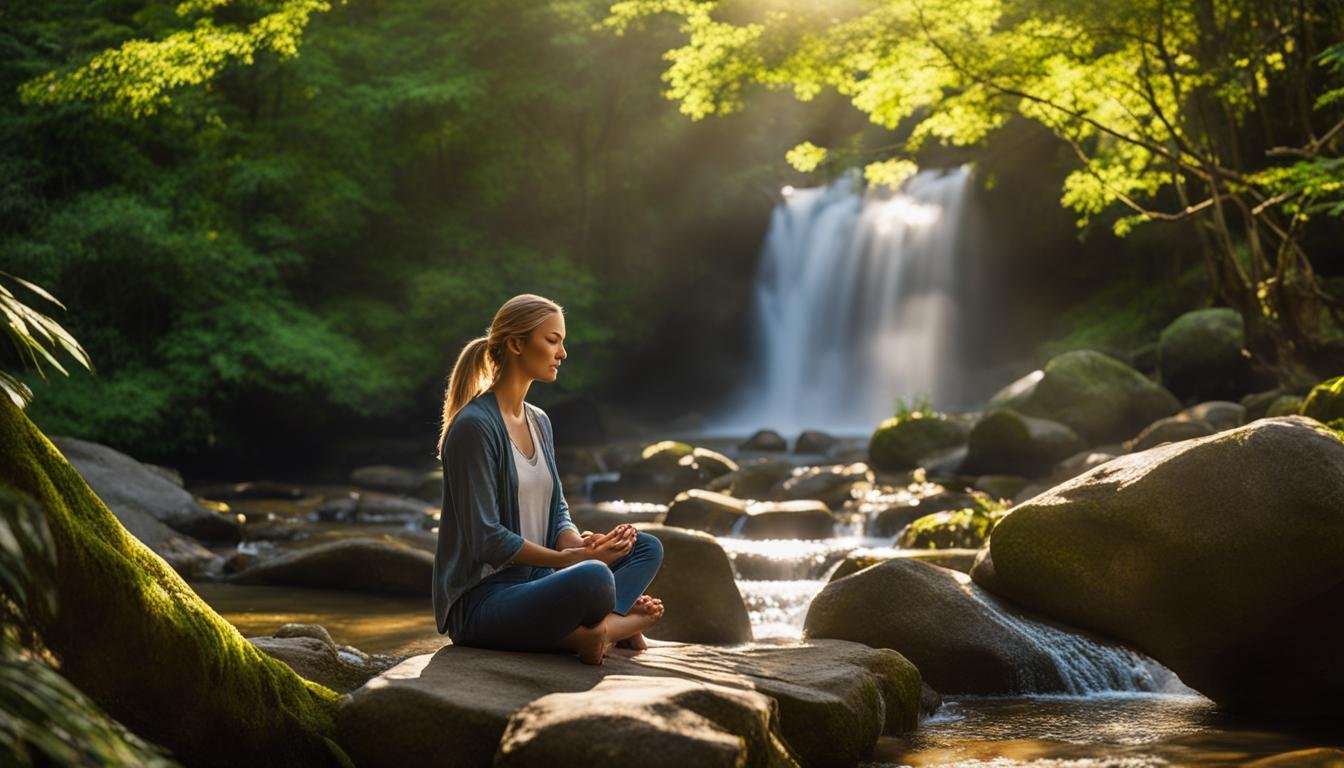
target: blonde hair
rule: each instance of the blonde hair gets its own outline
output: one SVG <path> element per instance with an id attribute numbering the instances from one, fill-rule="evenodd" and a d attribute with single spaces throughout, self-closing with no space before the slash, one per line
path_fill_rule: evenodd
<path id="1" fill-rule="evenodd" d="M 441 432 L 438 443 L 438 457 L 442 459 L 442 453 L 448 430 L 458 411 L 474 398 L 492 386 L 503 370 L 507 339 L 516 338 L 525 339 L 553 313 L 563 314 L 563 308 L 555 302 L 535 294 L 520 294 L 506 301 L 496 313 L 485 335 L 468 342 L 461 351 L 449 377 L 443 407 Z"/>

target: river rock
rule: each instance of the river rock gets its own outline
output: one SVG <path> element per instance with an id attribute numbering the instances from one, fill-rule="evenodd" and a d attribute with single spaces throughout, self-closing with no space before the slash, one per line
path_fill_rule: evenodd
<path id="1" fill-rule="evenodd" d="M 772 490 L 792 475 L 794 466 L 789 462 L 767 457 L 760 457 L 743 463 L 736 472 L 717 479 L 731 478 L 731 483 L 723 490 L 740 499 L 771 499 Z"/>
<path id="2" fill-rule="evenodd" d="M 1244 351 L 1245 343 L 1244 323 L 1240 314 L 1229 308 L 1213 308 L 1191 311 L 1180 316 L 1163 330 L 1158 341 L 1158 367 L 1160 379 L 1167 389 L 1180 398 L 1194 397 L 1213 398 L 1234 396 L 1242 391 L 1249 369 L 1249 355 Z"/>
<path id="3" fill-rule="evenodd" d="M 740 534 L 749 539 L 824 539 L 834 536 L 835 517 L 824 502 L 813 500 L 792 500 L 775 502 L 757 502 L 748 506 L 746 516 L 741 523 Z"/>
<path id="4" fill-rule="evenodd" d="M 1301 406 L 1301 414 L 1327 424 L 1338 419 L 1344 418 L 1344 376 L 1340 376 L 1325 381 L 1313 388 Z"/>
<path id="5" fill-rule="evenodd" d="M 856 491 L 860 492 L 872 486 L 874 475 L 862 461 L 847 465 L 819 466 L 806 467 L 788 477 L 772 489 L 768 498 L 776 500 L 819 500 L 833 507 L 839 507 L 854 497 Z"/>
<path id="6" fill-rule="evenodd" d="M 696 489 L 679 493 L 668 507 L 664 522 L 669 526 L 704 531 L 713 535 L 725 535 L 731 532 L 747 514 L 748 503 L 744 500 L 718 493 Z"/>
<path id="7" fill-rule="evenodd" d="M 241 537 L 241 527 L 236 517 L 222 515 L 200 505 L 191 494 L 162 474 L 147 468 L 131 457 L 104 445 L 65 437 L 56 437 L 51 440 L 75 467 L 98 496 L 120 519 L 123 513 L 133 511 L 147 514 L 176 531 L 200 540 L 226 544 L 237 543 Z"/>
<path id="8" fill-rule="evenodd" d="M 1178 415 L 1158 420 L 1144 429 L 1132 440 L 1125 443 L 1125 448 L 1130 452 L 1143 451 L 1167 442 L 1179 442 L 1185 440 L 1208 436 L 1216 431 L 1209 423 L 1203 421 L 1182 419 Z"/>
<path id="9" fill-rule="evenodd" d="M 413 496 L 423 500 L 438 503 L 442 497 L 442 469 L 418 470 L 386 465 L 374 465 L 357 468 L 351 472 L 350 482 L 354 485 L 367 489 L 405 496 Z"/>
<path id="10" fill-rule="evenodd" d="M 752 638 L 749 614 L 736 584 L 729 557 L 713 537 L 704 533 L 667 526 L 638 523 L 637 528 L 658 538 L 664 549 L 663 564 L 646 592 L 663 600 L 666 613 L 647 635 L 668 641 L 727 644 L 749 642 Z"/>
<path id="11" fill-rule="evenodd" d="M 827 433 L 815 430 L 804 430 L 797 438 L 794 445 L 794 452 L 801 454 L 826 454 L 836 443 L 835 438 Z"/>
<path id="12" fill-rule="evenodd" d="M 1344 687 L 1344 648 L 1323 640 L 1344 633 L 1344 476 L 1344 441 L 1310 418 L 1294 416 L 1258 420 L 1239 428 L 1117 458 L 1014 508 L 998 525 L 972 574 L 978 583 L 1032 610 L 1127 641 L 1167 665 L 1183 682 L 1228 707 L 1263 712 L 1332 712 Z"/>
<path id="13" fill-rule="evenodd" d="M 739 451 L 784 452 L 788 450 L 787 442 L 780 433 L 769 429 L 761 429 L 756 432 L 738 446 Z"/>
<path id="14" fill-rule="evenodd" d="M 837 638 L 895 650 L 915 664 L 928 684 L 943 694 L 1013 695 L 1026 693 L 1079 692 L 1075 677 L 1066 671 L 1062 657 L 1052 652 L 1047 640 L 1065 653 L 1076 652 L 1078 632 L 1046 626 L 1024 615 L 971 582 L 965 574 L 908 558 L 895 558 L 828 583 L 809 606 L 804 628 L 805 639 Z"/>
<path id="15" fill-rule="evenodd" d="M 968 574 L 973 566 L 979 550 L 950 548 L 913 551 L 892 549 L 866 549 L 856 550 L 848 554 L 830 575 L 829 580 L 833 581 L 888 560 L 899 558 L 914 560 Z"/>
<path id="16" fill-rule="evenodd" d="M 629 502 L 601 502 L 597 504 L 584 504 L 569 508 L 571 520 L 580 531 L 589 531 L 599 533 L 607 533 L 620 524 L 645 522 L 663 523 L 667 514 L 668 506 L 660 504 Z"/>
<path id="17" fill-rule="evenodd" d="M 237 483 L 217 484 L 198 487 L 194 489 L 197 494 L 206 498 L 220 500 L 248 500 L 263 499 L 296 500 L 304 498 L 307 494 L 303 488 L 293 485 L 267 481 L 245 481 Z"/>
<path id="18" fill-rule="evenodd" d="M 421 498 L 366 491 L 358 494 L 355 518 L 360 523 L 376 523 L 399 522 L 421 524 L 432 523 L 434 516 L 440 511 L 439 507 L 427 503 Z"/>
<path id="19" fill-rule="evenodd" d="M 1005 474 L 992 474 L 976 477 L 974 484 L 975 488 L 983 492 L 993 499 L 1014 499 L 1029 483 L 1028 479 L 1019 475 Z"/>
<path id="20" fill-rule="evenodd" d="M 1180 412 L 1180 403 L 1171 393 L 1120 361 L 1101 353 L 1089 350 L 1076 350 L 1053 357 L 1041 371 L 1029 375 L 1005 388 L 991 400 L 991 408 L 1010 407 L 1025 415 L 1050 419 L 1067 425 L 1091 445 L 1129 439 L 1154 420 Z"/>
<path id="21" fill-rule="evenodd" d="M 900 504 L 893 505 L 875 512 L 869 521 L 867 531 L 868 535 L 881 538 L 896 536 L 909 524 L 922 517 L 938 512 L 965 508 L 975 505 L 975 497 L 965 492 L 945 490 L 930 496 L 916 499 L 914 505 Z"/>
<path id="22" fill-rule="evenodd" d="M 409 658 L 354 692 L 337 715 L 342 745 L 361 768 L 422 764 L 460 766 L 525 765 L 666 765 L 665 751 L 692 761 L 680 765 L 718 764 L 727 757 L 733 765 L 785 765 L 785 748 L 807 766 L 852 766 L 870 755 L 879 735 L 907 732 L 917 723 L 922 687 L 918 670 L 898 654 L 837 641 L 820 641 L 800 646 L 768 646 L 727 649 L 656 643 L 645 653 L 631 657 L 613 654 L 600 666 L 584 665 L 568 654 L 524 654 L 446 646 L 434 654 Z M 606 720 L 611 738 L 580 740 L 562 733 L 568 725 L 589 736 Z M 767 697 L 779 709 L 777 721 L 758 697 Z M 641 712 L 653 717 L 643 725 L 625 722 Z M 736 747 L 721 735 L 735 733 Z M 777 747 L 769 743 L 772 734 L 784 743 Z M 629 704 L 624 715 L 612 704 Z M 555 753 L 560 745 L 578 752 Z"/>
<path id="23" fill-rule="evenodd" d="M 974 549 L 980 547 L 989 536 L 994 526 L 1003 516 L 1003 512 L 989 511 L 977 506 L 973 506 L 959 510 L 940 512 L 920 518 L 911 523 L 899 536 L 898 546 L 904 549 Z"/>
<path id="24" fill-rule="evenodd" d="M 430 596 L 434 555 L 421 549 L 390 542 L 364 539 L 345 539 L 291 551 L 263 561 L 229 579 L 232 583 L 282 585 L 363 591 L 384 594 Z"/>
<path id="25" fill-rule="evenodd" d="M 970 433 L 965 469 L 975 472 L 1001 472 L 1033 476 L 1045 475 L 1059 461 L 1087 447 L 1084 442 L 1072 429 L 1061 423 L 1042 418 L 1029 417 L 1007 407 L 990 412 L 980 419 Z"/>
<path id="26" fill-rule="evenodd" d="M 620 478 L 611 489 L 603 489 L 604 497 L 599 501 L 616 500 L 661 503 L 668 503 L 681 491 L 702 487 L 716 477 L 739 469 L 735 463 L 718 453 L 675 441 L 662 441 L 645 447 L 639 460 L 621 470 Z"/>
<path id="27" fill-rule="evenodd" d="M 897 470 L 910 469 L 921 465 L 928 457 L 948 451 L 966 443 L 970 431 L 962 421 L 949 418 L 942 414 L 915 413 L 908 416 L 891 418 L 881 423 L 873 433 L 869 445 L 870 464 L 875 468 L 882 470 Z"/>
<path id="28" fill-rule="evenodd" d="M 371 678 L 396 664 L 400 659 L 384 655 L 370 656 L 348 646 L 337 646 L 328 635 L 324 638 L 315 634 L 283 633 L 286 628 L 296 625 L 285 625 L 275 636 L 246 638 L 258 649 L 288 665 L 299 676 L 325 686 L 337 692 L 346 693 L 362 686 Z M 318 627 L 325 634 L 325 629 L 319 625 L 305 625 Z"/>
<path id="29" fill-rule="evenodd" d="M 1247 412 L 1245 406 L 1231 401 L 1214 400 L 1200 403 L 1183 410 L 1174 417 L 1181 420 L 1207 422 L 1216 432 L 1241 426 L 1247 422 Z"/>

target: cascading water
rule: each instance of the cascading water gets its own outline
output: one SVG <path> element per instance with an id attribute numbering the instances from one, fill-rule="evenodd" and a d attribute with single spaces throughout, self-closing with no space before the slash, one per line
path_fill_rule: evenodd
<path id="1" fill-rule="evenodd" d="M 947 404 L 957 376 L 955 347 L 959 268 L 967 241 L 970 170 L 966 166 L 945 170 L 919 172 L 897 194 L 883 188 L 863 190 L 858 176 L 851 174 L 823 188 L 784 189 L 784 199 L 775 209 L 763 248 L 755 289 L 756 371 L 733 403 L 707 426 L 713 432 L 748 432 L 763 426 L 788 434 L 812 427 L 838 433 L 865 433 L 893 412 L 896 399 L 926 396 L 936 405 Z"/>

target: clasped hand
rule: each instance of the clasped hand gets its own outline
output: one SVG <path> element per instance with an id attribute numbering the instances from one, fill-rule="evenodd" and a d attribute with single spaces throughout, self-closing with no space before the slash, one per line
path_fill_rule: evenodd
<path id="1" fill-rule="evenodd" d="M 565 549 L 564 552 L 577 562 L 592 559 L 598 560 L 609 566 L 630 552 L 639 532 L 630 524 L 620 524 L 605 534 L 590 533 L 582 538 L 582 546 Z"/>

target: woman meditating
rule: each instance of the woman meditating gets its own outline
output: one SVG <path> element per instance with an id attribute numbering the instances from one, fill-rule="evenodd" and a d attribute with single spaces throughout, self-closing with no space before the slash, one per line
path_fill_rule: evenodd
<path id="1" fill-rule="evenodd" d="M 433 574 L 433 601 L 439 633 L 448 633 L 454 644 L 517 651 L 570 651 L 588 664 L 600 664 L 615 644 L 641 652 L 647 647 L 642 633 L 663 616 L 662 601 L 644 594 L 662 561 L 662 543 L 624 523 L 607 533 L 582 536 L 571 521 L 555 464 L 552 428 L 546 413 L 524 400 L 532 381 L 554 382 L 565 356 L 565 320 L 561 306 L 540 296 L 525 294 L 510 299 L 498 310 L 486 335 L 469 342 L 459 355 L 448 382 L 439 447 L 444 471 L 444 493 Z"/>

